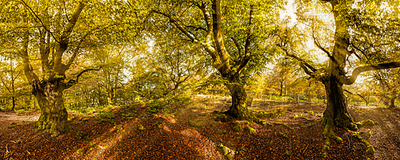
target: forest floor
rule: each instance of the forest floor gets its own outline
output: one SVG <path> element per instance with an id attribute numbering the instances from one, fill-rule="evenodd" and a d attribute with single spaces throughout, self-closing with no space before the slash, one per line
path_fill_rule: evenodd
<path id="1" fill-rule="evenodd" d="M 324 142 L 322 134 L 324 128 L 319 123 L 326 105 L 314 103 L 289 104 L 268 102 L 257 102 L 249 109 L 267 111 L 270 116 L 263 118 L 268 123 L 264 125 L 252 122 L 231 120 L 228 116 L 228 121 L 222 122 L 214 119 L 221 115 L 212 111 L 225 111 L 230 104 L 225 104 L 220 101 L 202 101 L 183 106 L 175 105 L 174 112 L 160 109 L 160 106 L 150 107 L 144 104 L 139 104 L 120 107 L 111 107 L 84 113 L 69 111 L 69 122 L 70 129 L 63 135 L 54 138 L 35 129 L 34 124 L 39 116 L 40 112 L 28 112 L 16 114 L 15 112 L 0 112 L 0 159 L 132 159 L 286 159 L 323 159 L 321 155 L 321 149 Z M 400 110 L 380 107 L 350 106 L 349 111 L 355 121 L 370 120 L 378 122 L 378 124 L 364 127 L 358 130 L 364 132 L 360 135 L 369 141 L 375 148 L 375 155 L 365 155 L 366 148 L 363 142 L 354 137 L 352 133 L 336 128 L 335 133 L 343 139 L 343 143 L 337 143 L 331 140 L 331 146 L 326 159 L 400 159 Z"/>

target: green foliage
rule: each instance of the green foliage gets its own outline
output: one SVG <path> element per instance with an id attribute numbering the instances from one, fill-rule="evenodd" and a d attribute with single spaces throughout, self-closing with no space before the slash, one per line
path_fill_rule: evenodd
<path id="1" fill-rule="evenodd" d="M 163 123 L 161 122 L 157 122 L 152 125 L 156 126 L 156 128 L 162 128 Z"/>
<path id="2" fill-rule="evenodd" d="M 301 118 L 308 121 L 315 121 L 315 119 L 309 119 L 308 117 L 304 116 L 301 117 Z"/>
<path id="3" fill-rule="evenodd" d="M 253 121 L 264 126 L 267 124 L 266 121 L 258 118 L 253 118 Z"/>
<path id="4" fill-rule="evenodd" d="M 368 131 L 367 138 L 365 139 L 369 139 L 370 138 L 372 134 L 372 130 L 368 129 Z"/>
<path id="5" fill-rule="evenodd" d="M 204 121 L 200 119 L 199 119 L 195 121 L 189 120 L 188 121 L 189 125 L 193 127 L 199 128 L 200 127 L 204 127 L 202 125 L 196 124 L 200 121 Z"/>
<path id="6" fill-rule="evenodd" d="M 21 125 L 14 122 L 12 122 L 6 127 L 10 129 L 13 128 L 14 128 Z"/>
<path id="7" fill-rule="evenodd" d="M 240 122 L 233 122 L 233 130 L 236 132 L 240 132 L 242 130 L 242 126 L 241 126 Z"/>
<path id="8" fill-rule="evenodd" d="M 356 132 L 352 135 L 355 137 L 360 140 L 366 145 L 367 149 L 365 153 L 368 154 L 373 155 L 375 151 L 374 147 L 365 139 L 361 137 L 359 132 Z"/>
<path id="9" fill-rule="evenodd" d="M 225 130 L 219 130 L 214 133 L 216 134 L 226 134 L 228 132 Z"/>
<path id="10" fill-rule="evenodd" d="M 87 151 L 83 148 L 79 149 L 76 151 L 79 155 L 85 155 Z"/>
<path id="11" fill-rule="evenodd" d="M 217 146 L 222 149 L 222 152 L 225 157 L 229 160 L 233 160 L 235 153 L 235 151 L 225 146 L 221 143 Z"/>
<path id="12" fill-rule="evenodd" d="M 223 114 L 221 114 L 217 115 L 214 119 L 215 121 L 226 122 L 228 121 L 228 119 L 227 115 Z"/>
<path id="13" fill-rule="evenodd" d="M 289 150 L 285 150 L 285 154 L 284 152 L 285 157 L 290 157 L 291 156 L 291 152 Z"/>
<path id="14" fill-rule="evenodd" d="M 260 111 L 256 111 L 255 115 L 257 118 L 261 118 L 276 117 L 280 116 L 284 114 L 285 114 L 285 109 L 281 108 L 279 108 L 275 110 L 270 112 Z"/>
<path id="15" fill-rule="evenodd" d="M 142 131 L 147 129 L 141 124 L 139 124 L 138 127 L 139 130 Z"/>
<path id="16" fill-rule="evenodd" d="M 360 128 L 366 126 L 373 126 L 379 123 L 378 122 L 374 122 L 374 121 L 369 119 L 367 120 L 363 120 L 359 122 L 356 123 L 357 127 Z"/>
<path id="17" fill-rule="evenodd" d="M 100 111 L 98 114 L 99 117 L 101 118 L 114 119 L 115 117 L 114 113 L 111 111 Z"/>
<path id="18" fill-rule="evenodd" d="M 288 137 L 285 133 L 279 132 L 278 131 L 278 136 L 279 136 L 283 138 L 287 139 Z"/>
<path id="19" fill-rule="evenodd" d="M 255 129 L 247 125 L 244 129 L 246 129 L 244 130 L 250 133 L 254 133 L 257 131 Z"/>
<path id="20" fill-rule="evenodd" d="M 86 135 L 83 131 L 77 131 L 76 133 L 76 137 L 79 139 L 83 139 L 87 136 Z"/>

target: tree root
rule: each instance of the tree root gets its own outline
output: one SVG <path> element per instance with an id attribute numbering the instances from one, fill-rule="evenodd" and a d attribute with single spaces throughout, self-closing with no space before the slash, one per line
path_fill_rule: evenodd
<path id="1" fill-rule="evenodd" d="M 333 128 L 333 123 L 332 121 L 328 121 L 325 126 L 323 133 L 323 135 L 325 139 L 323 147 L 321 152 L 323 157 L 325 158 L 327 157 L 327 153 L 330 148 L 330 138 L 333 138 L 336 142 L 341 143 L 343 142 L 342 138 L 341 138 L 334 133 Z"/>
<path id="2" fill-rule="evenodd" d="M 333 130 L 333 122 L 328 120 L 325 126 L 323 133 L 323 135 L 325 139 L 324 144 L 321 151 L 322 156 L 325 158 L 327 157 L 327 153 L 330 148 L 330 138 L 332 138 L 338 143 L 342 143 L 343 141 L 343 139 L 336 135 Z M 375 150 L 373 146 L 365 139 L 360 136 L 359 132 L 355 132 L 347 128 L 345 128 L 345 130 L 353 134 L 354 137 L 362 141 L 366 146 L 367 147 L 366 154 L 374 154 Z"/>
<path id="3" fill-rule="evenodd" d="M 350 130 L 346 130 L 349 132 L 353 133 L 353 137 L 354 137 L 362 141 L 366 146 L 367 147 L 366 154 L 370 154 L 370 155 L 374 154 L 375 150 L 373 146 L 365 139 L 360 136 L 360 132 L 354 132 Z"/>

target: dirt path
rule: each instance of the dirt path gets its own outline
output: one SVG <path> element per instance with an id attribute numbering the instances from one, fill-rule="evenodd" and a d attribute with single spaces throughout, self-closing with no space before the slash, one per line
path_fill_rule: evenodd
<path id="1" fill-rule="evenodd" d="M 0 121 L 19 121 L 32 122 L 37 121 L 40 115 L 40 113 L 36 112 L 31 112 L 33 113 L 19 115 L 13 112 L 0 112 Z"/>
<path id="2" fill-rule="evenodd" d="M 374 121 L 378 122 L 378 124 L 372 127 L 366 127 L 359 130 L 367 132 L 369 128 L 372 132 L 371 136 L 368 140 L 375 148 L 375 153 L 374 155 L 376 159 L 400 159 L 400 109 L 391 109 L 384 107 L 380 107 L 372 106 L 368 107 L 362 106 L 354 106 L 349 108 L 355 113 L 353 116 L 355 121 L 367 120 L 370 119 Z"/>

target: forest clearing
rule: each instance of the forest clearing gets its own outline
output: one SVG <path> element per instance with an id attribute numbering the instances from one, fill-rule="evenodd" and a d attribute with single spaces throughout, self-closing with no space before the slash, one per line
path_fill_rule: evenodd
<path id="1" fill-rule="evenodd" d="M 153 110 L 151 104 L 135 104 L 117 107 L 109 107 L 98 109 L 91 113 L 89 107 L 86 114 L 70 111 L 68 124 L 72 127 L 66 134 L 55 138 L 36 130 L 33 124 L 40 115 L 36 111 L 16 114 L 9 112 L 0 112 L 0 143 L 0 156 L 5 159 L 229 159 L 220 145 L 228 147 L 233 159 L 322 159 L 321 150 L 323 143 L 323 127 L 320 122 L 325 105 L 321 103 L 308 103 L 304 102 L 279 105 L 269 105 L 268 101 L 255 101 L 254 107 L 249 108 L 274 114 L 263 117 L 266 121 L 266 125 L 245 121 L 226 121 L 218 119 L 219 113 L 215 113 L 216 110 L 226 110 L 229 105 L 217 99 L 205 99 L 187 104 L 171 104 L 163 107 L 172 109 L 165 112 L 162 108 L 157 108 L 160 112 Z M 343 139 L 342 143 L 332 142 L 328 155 L 326 159 L 400 159 L 400 132 L 400 110 L 374 106 L 350 106 L 349 111 L 356 121 L 372 120 L 378 124 L 368 124 L 360 128 L 358 132 L 375 147 L 375 154 L 366 154 L 366 147 L 360 139 L 355 138 L 353 134 L 338 128 L 334 132 Z M 247 130 L 246 126 L 253 129 Z"/>

